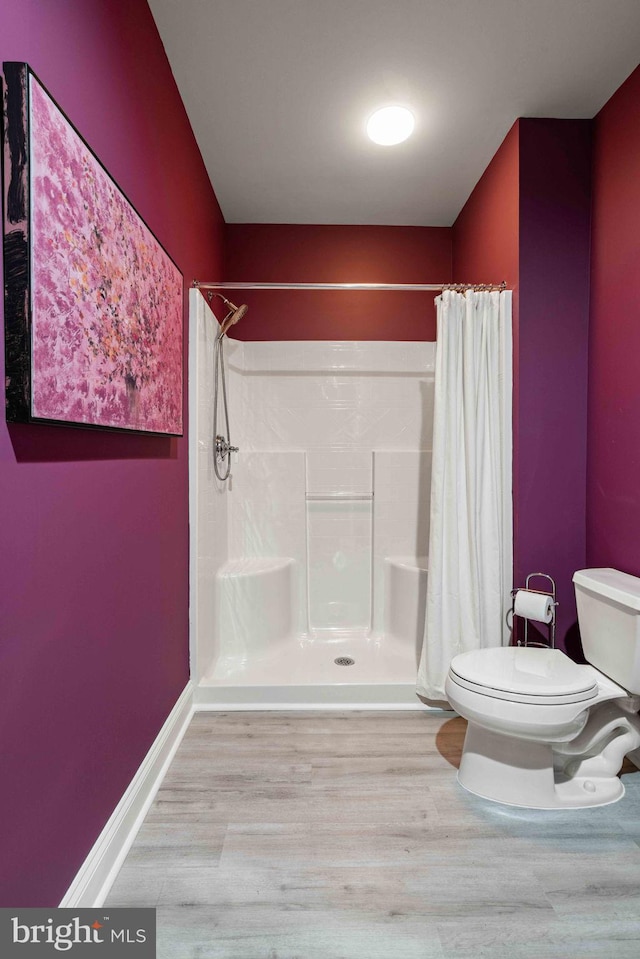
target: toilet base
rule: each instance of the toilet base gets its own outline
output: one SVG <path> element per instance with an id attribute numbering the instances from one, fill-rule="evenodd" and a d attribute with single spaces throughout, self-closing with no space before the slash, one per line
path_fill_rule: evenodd
<path id="1" fill-rule="evenodd" d="M 624 794 L 624 786 L 617 776 L 594 777 L 554 775 L 553 749 L 550 744 L 534 742 L 503 735 L 486 729 L 469 722 L 458 777 L 459 783 L 468 791 L 483 798 L 513 806 L 542 809 L 581 808 L 605 805 L 618 801 Z"/>

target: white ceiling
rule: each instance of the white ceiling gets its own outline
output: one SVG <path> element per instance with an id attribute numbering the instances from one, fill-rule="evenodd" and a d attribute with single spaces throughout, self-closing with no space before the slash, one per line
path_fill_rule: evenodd
<path id="1" fill-rule="evenodd" d="M 516 117 L 592 118 L 637 64 L 640 54 L 640 0 L 148 0 L 223 214 L 228 222 L 335 223 L 450 226 Z M 410 140 L 396 147 L 378 147 L 365 138 L 365 121 L 376 107 L 395 102 L 410 106 L 416 116 L 416 131 Z"/>

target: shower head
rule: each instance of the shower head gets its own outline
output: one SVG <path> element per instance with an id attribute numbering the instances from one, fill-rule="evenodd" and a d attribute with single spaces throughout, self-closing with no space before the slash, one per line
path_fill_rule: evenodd
<path id="1" fill-rule="evenodd" d="M 229 311 L 220 325 L 221 327 L 219 335 L 220 337 L 224 336 L 229 328 L 243 318 L 248 309 L 247 305 L 243 304 L 238 307 L 221 294 L 210 290 L 207 295 L 210 303 L 214 295 L 219 297 L 223 302 Z"/>
<path id="2" fill-rule="evenodd" d="M 229 312 L 221 324 L 220 336 L 225 335 L 230 327 L 242 319 L 247 312 L 248 308 L 247 305 L 243 304 L 238 307 L 228 301 L 226 301 L 229 308 Z"/>

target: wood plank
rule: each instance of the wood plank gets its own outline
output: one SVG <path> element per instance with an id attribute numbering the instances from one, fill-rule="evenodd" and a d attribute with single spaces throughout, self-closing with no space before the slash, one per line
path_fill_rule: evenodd
<path id="1" fill-rule="evenodd" d="M 259 713 L 196 713 L 107 901 L 114 905 L 155 905 L 158 910 L 158 957 L 170 959 L 399 959 L 574 959 L 578 955 L 620 959 L 640 955 L 640 776 L 632 770 L 622 776 L 628 792 L 619 803 L 597 809 L 549 812 L 500 806 L 464 792 L 455 779 L 467 724 L 448 713 L 278 712 Z"/>

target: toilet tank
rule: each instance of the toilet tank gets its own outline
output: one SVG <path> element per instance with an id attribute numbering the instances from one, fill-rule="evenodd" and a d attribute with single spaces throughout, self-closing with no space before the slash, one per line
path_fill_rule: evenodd
<path id="1" fill-rule="evenodd" d="M 578 570 L 573 576 L 577 605 L 578 619 L 585 658 L 592 665 L 631 693 L 640 695 L 640 578 L 609 568 Z"/>

